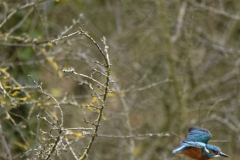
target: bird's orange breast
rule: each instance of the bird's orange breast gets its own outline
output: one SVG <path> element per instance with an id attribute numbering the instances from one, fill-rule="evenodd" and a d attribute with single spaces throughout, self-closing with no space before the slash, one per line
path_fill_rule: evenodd
<path id="1" fill-rule="evenodd" d="M 203 156 L 202 153 L 202 148 L 198 148 L 190 147 L 190 148 L 183 151 L 178 154 L 183 154 L 187 156 L 196 160 L 208 160 L 211 158 L 209 157 Z"/>

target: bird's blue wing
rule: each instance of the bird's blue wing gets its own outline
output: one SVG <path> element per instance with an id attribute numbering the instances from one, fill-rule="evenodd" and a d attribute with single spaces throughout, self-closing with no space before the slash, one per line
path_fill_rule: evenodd
<path id="1" fill-rule="evenodd" d="M 174 152 L 174 154 L 182 152 L 188 148 L 184 146 L 182 146 L 172 151 L 173 154 Z"/>
<path id="2" fill-rule="evenodd" d="M 211 137 L 212 137 L 210 132 L 206 129 L 196 127 L 192 127 L 188 129 L 188 133 L 189 131 L 186 141 L 199 142 L 206 143 L 206 145 Z"/>
<path id="3" fill-rule="evenodd" d="M 188 149 L 191 148 L 205 148 L 206 146 L 206 144 L 201 142 L 197 142 L 187 141 L 183 141 L 180 143 L 180 147 L 172 151 L 172 153 L 178 153 L 183 152 L 183 151 Z"/>
<path id="4" fill-rule="evenodd" d="M 199 148 L 203 148 L 206 147 L 206 144 L 201 142 L 197 142 L 187 141 L 182 141 L 180 144 L 180 146 L 191 147 Z"/>

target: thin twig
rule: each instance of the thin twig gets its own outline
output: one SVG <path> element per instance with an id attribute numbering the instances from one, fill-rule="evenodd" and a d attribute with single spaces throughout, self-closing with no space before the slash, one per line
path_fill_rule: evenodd
<path id="1" fill-rule="evenodd" d="M 177 21 L 178 23 L 177 22 L 176 32 L 171 38 L 171 42 L 173 43 L 179 38 L 181 34 L 181 30 L 183 25 L 183 19 L 184 19 L 187 7 L 187 2 L 185 1 L 183 1 L 180 8 Z"/>
<path id="2" fill-rule="evenodd" d="M 133 139 L 138 138 L 142 138 L 157 137 L 170 136 L 170 134 L 168 133 L 147 133 L 149 134 L 145 134 L 129 135 L 121 136 L 113 135 L 97 134 L 98 137 L 111 138 L 123 139 L 127 139 L 132 138 L 130 139 L 135 138 Z"/>
<path id="3" fill-rule="evenodd" d="M 12 157 L 11 152 L 8 146 L 5 138 L 4 135 L 2 128 L 2 126 L 0 123 L 0 131 L 1 143 L 3 147 L 8 155 L 8 159 L 11 160 L 12 160 Z"/>
<path id="4" fill-rule="evenodd" d="M 6 34 L 9 35 L 13 32 L 20 27 L 21 27 L 21 26 L 23 23 L 33 11 L 33 8 L 31 8 L 25 15 L 22 20 L 18 22 L 18 24 L 11 28 L 9 32 Z"/>
<path id="5" fill-rule="evenodd" d="M 129 146 L 131 155 L 130 159 L 134 160 L 132 159 L 134 159 L 133 153 L 135 148 L 135 143 L 133 138 L 130 137 L 133 137 L 133 131 L 130 121 L 130 108 L 127 104 L 124 98 L 125 98 L 125 94 L 121 94 L 121 90 L 120 90 L 118 85 L 115 82 L 115 84 L 116 88 L 115 86 L 116 91 L 119 95 L 121 103 L 122 103 L 125 116 L 126 120 L 126 124 L 128 132 L 129 132 L 130 136 L 129 138 L 131 138 L 130 140 L 130 144 Z"/>
<path id="6" fill-rule="evenodd" d="M 80 34 L 84 35 L 90 39 L 95 45 L 98 49 L 100 53 L 103 57 L 105 61 L 106 65 L 106 79 L 105 86 L 104 84 L 105 89 L 103 93 L 103 97 L 101 101 L 101 108 L 100 106 L 98 116 L 94 123 L 95 127 L 95 129 L 94 133 L 91 138 L 83 154 L 79 159 L 80 160 L 81 160 L 85 159 L 88 155 L 89 152 L 96 137 L 97 136 L 100 125 L 101 119 L 102 119 L 103 111 L 105 107 L 105 103 L 107 96 L 107 95 L 109 91 L 110 75 L 110 68 L 111 66 L 109 57 L 108 52 L 108 46 L 106 44 L 106 40 L 107 39 L 103 38 L 104 49 L 104 53 L 98 44 L 97 45 L 96 41 L 80 28 Z"/>
<path id="7" fill-rule="evenodd" d="M 219 14 L 232 19 L 239 20 L 240 20 L 240 16 L 229 13 L 223 10 L 214 8 L 203 4 L 197 3 L 191 0 L 188 0 L 189 3 L 196 7 L 206 10 Z"/>
<path id="8" fill-rule="evenodd" d="M 47 0 L 36 0 L 38 1 L 34 1 L 30 3 L 26 3 L 26 4 L 15 9 L 10 13 L 8 15 L 3 21 L 0 25 L 0 28 L 14 15 L 17 11 L 22 10 L 26 8 L 34 6 L 36 3 L 39 3 Z"/>

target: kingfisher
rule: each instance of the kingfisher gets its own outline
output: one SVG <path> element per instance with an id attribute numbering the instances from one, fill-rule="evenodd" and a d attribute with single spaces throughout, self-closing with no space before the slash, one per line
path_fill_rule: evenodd
<path id="1" fill-rule="evenodd" d="M 183 154 L 186 156 L 196 160 L 208 160 L 215 157 L 229 157 L 227 154 L 223 153 L 219 147 L 212 145 L 208 144 L 209 139 L 213 136 L 211 134 L 207 129 L 196 127 L 190 127 L 188 130 L 188 135 L 185 141 L 180 142 L 180 147 L 172 151 L 172 153 L 177 154 Z"/>

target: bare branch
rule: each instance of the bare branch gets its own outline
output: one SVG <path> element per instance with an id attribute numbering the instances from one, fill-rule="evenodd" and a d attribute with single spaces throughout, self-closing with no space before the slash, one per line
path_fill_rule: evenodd
<path id="1" fill-rule="evenodd" d="M 188 0 L 188 2 L 194 6 L 202 9 L 207 10 L 211 12 L 213 12 L 224 16 L 232 19 L 239 20 L 240 20 L 240 16 L 229 13 L 223 10 L 218 9 L 202 4 L 197 3 L 191 0 Z"/>
<path id="2" fill-rule="evenodd" d="M 0 25 L 0 29 L 15 13 L 17 13 L 17 11 L 25 9 L 29 7 L 32 7 L 38 3 L 45 1 L 47 0 L 37 0 L 35 1 L 34 1 L 30 3 L 26 3 L 25 5 L 18 7 L 15 9 L 10 13 L 8 15 L 3 21 Z"/>
<path id="3" fill-rule="evenodd" d="M 109 138 L 124 139 L 128 139 L 130 138 L 133 139 L 131 138 L 136 139 L 148 138 L 153 137 L 161 137 L 170 136 L 170 134 L 168 133 L 147 133 L 149 134 L 145 134 L 129 135 L 123 136 L 111 135 L 99 134 L 96 136 L 100 137 Z"/>

